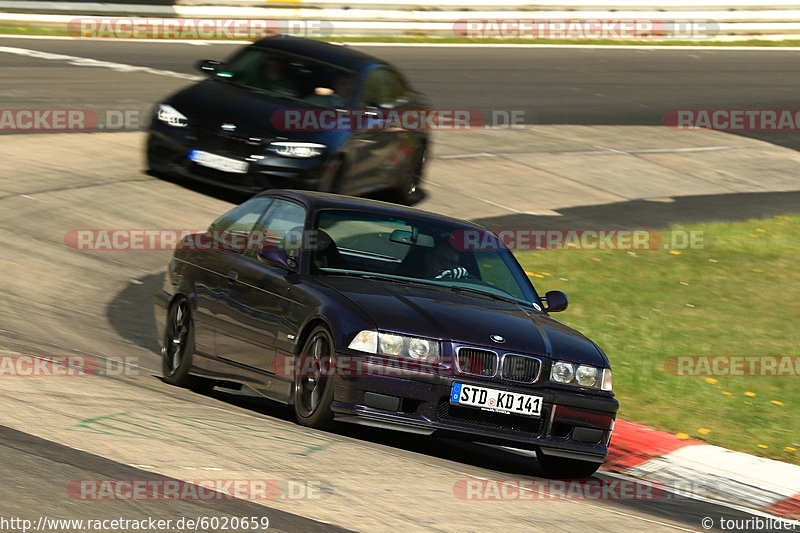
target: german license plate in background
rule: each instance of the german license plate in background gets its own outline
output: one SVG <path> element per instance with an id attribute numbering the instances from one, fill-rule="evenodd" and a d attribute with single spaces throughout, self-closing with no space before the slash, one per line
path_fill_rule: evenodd
<path id="1" fill-rule="evenodd" d="M 239 173 L 243 174 L 248 172 L 249 166 L 247 162 L 237 160 L 198 150 L 191 150 L 188 158 L 198 164 L 218 170 L 231 173 Z"/>
<path id="2" fill-rule="evenodd" d="M 542 397 L 514 392 L 510 392 L 459 383 L 454 383 L 451 390 L 450 403 L 455 404 L 481 408 L 493 411 L 537 417 L 541 416 L 542 404 Z"/>

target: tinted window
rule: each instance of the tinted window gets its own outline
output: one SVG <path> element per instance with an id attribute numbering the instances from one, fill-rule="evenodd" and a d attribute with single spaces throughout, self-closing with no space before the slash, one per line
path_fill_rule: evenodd
<path id="1" fill-rule="evenodd" d="M 306 213 L 304 207 L 291 201 L 275 199 L 265 217 L 255 228 L 254 232 L 259 234 L 263 246 L 272 245 L 277 245 L 282 247 L 286 250 L 289 257 L 296 258 L 300 249 Z M 259 250 L 248 250 L 248 255 L 255 256 Z"/>
<path id="2" fill-rule="evenodd" d="M 451 288 L 455 287 L 472 290 L 528 303 L 537 301 L 537 297 L 527 277 L 508 249 L 498 240 L 496 246 L 477 249 L 468 245 L 470 241 L 465 237 L 478 236 L 487 231 L 479 228 L 468 228 L 445 221 L 435 221 L 407 216 L 398 217 L 390 215 L 341 210 L 323 210 L 318 217 L 315 225 L 317 245 L 312 250 L 312 272 L 323 275 L 380 276 Z"/>
<path id="3" fill-rule="evenodd" d="M 405 91 L 403 82 L 397 74 L 385 68 L 379 68 L 374 70 L 368 75 L 365 83 L 364 92 L 362 99 L 364 105 L 376 105 L 380 107 L 390 108 L 395 106 L 398 101 L 403 97 Z"/>
<path id="4" fill-rule="evenodd" d="M 280 96 L 301 100 L 309 104 L 330 108 L 343 107 L 352 101 L 355 78 L 352 72 L 308 58 L 255 48 L 248 48 L 233 58 L 216 73 L 216 78 L 237 85 L 260 90 Z"/>
<path id="5" fill-rule="evenodd" d="M 248 200 L 224 214 L 211 224 L 209 228 L 216 242 L 225 244 L 225 249 L 232 249 L 236 251 L 242 251 L 246 244 L 246 238 L 272 202 L 272 198 L 262 197 Z"/>

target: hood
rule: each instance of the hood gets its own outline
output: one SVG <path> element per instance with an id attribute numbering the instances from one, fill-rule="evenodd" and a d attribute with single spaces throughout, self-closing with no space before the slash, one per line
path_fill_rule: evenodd
<path id="1" fill-rule="evenodd" d="M 514 303 L 433 286 L 398 283 L 384 280 L 334 276 L 326 276 L 323 282 L 363 309 L 372 319 L 380 330 L 438 339 L 510 352 L 544 355 L 557 359 L 603 367 L 609 366 L 606 358 L 588 338 L 544 314 Z M 490 335 L 500 335 L 506 339 L 503 344 L 492 343 Z"/>
<path id="2" fill-rule="evenodd" d="M 331 132 L 307 130 L 301 131 L 289 131 L 284 128 L 276 128 L 272 120 L 273 114 L 282 110 L 308 108 L 303 102 L 277 97 L 213 79 L 207 79 L 183 89 L 163 102 L 171 105 L 187 117 L 193 126 L 218 132 L 222 123 L 229 123 L 236 126 L 235 137 L 281 138 L 326 143 Z M 275 119 L 280 127 L 279 114 Z"/>

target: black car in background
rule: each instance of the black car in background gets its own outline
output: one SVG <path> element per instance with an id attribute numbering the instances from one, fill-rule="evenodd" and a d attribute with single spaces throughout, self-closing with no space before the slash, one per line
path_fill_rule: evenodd
<path id="1" fill-rule="evenodd" d="M 233 190 L 251 194 L 272 188 L 294 188 L 358 195 L 384 189 L 394 190 L 397 202 L 413 203 L 422 177 L 429 141 L 424 125 L 410 121 L 387 124 L 388 112 L 424 113 L 429 106 L 395 67 L 381 60 L 344 46 L 283 35 L 264 39 L 238 51 L 224 63 L 209 60 L 201 61 L 197 67 L 209 77 L 172 95 L 156 106 L 146 146 L 147 165 L 152 172 L 208 182 Z"/>
<path id="2" fill-rule="evenodd" d="M 254 197 L 221 216 L 205 234 L 187 236 L 176 251 L 167 270 L 162 290 L 155 296 L 155 313 L 162 347 L 164 379 L 169 383 L 201 389 L 219 384 L 245 384 L 268 398 L 293 405 L 298 423 L 322 429 L 335 420 L 535 450 L 544 470 L 554 476 L 579 477 L 592 475 L 605 458 L 619 404 L 612 393 L 610 364 L 604 352 L 592 341 L 549 316 L 567 307 L 566 295 L 553 290 L 541 298 L 510 251 L 483 228 L 471 223 L 383 202 L 315 192 L 270 191 Z M 479 250 L 466 244 L 475 242 L 496 242 Z"/>

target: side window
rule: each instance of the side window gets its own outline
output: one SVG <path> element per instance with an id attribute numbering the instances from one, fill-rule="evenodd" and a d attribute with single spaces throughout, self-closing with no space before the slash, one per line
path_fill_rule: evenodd
<path id="1" fill-rule="evenodd" d="M 376 105 L 389 108 L 393 107 L 397 101 L 403 94 L 403 84 L 401 79 L 389 70 L 385 68 L 377 68 L 368 75 L 365 82 L 363 98 L 362 98 L 364 105 Z"/>
<path id="2" fill-rule="evenodd" d="M 277 245 L 285 249 L 289 257 L 296 259 L 299 253 L 302 242 L 302 237 L 306 214 L 305 208 L 298 204 L 286 200 L 276 199 L 263 219 L 254 229 L 254 234 L 250 240 L 254 242 L 260 239 L 262 246 Z M 255 258 L 260 250 L 257 249 L 248 250 L 247 255 Z"/>
<path id="3" fill-rule="evenodd" d="M 259 197 L 248 200 L 224 214 L 211 224 L 209 228 L 212 237 L 223 249 L 241 252 L 245 249 L 247 242 L 247 237 L 255 225 L 274 200 L 268 197 Z"/>
<path id="4" fill-rule="evenodd" d="M 391 81 L 390 82 L 392 87 L 391 91 L 394 96 L 395 101 L 402 100 L 408 100 L 412 92 L 406 80 L 397 72 L 390 69 L 389 73 Z"/>

